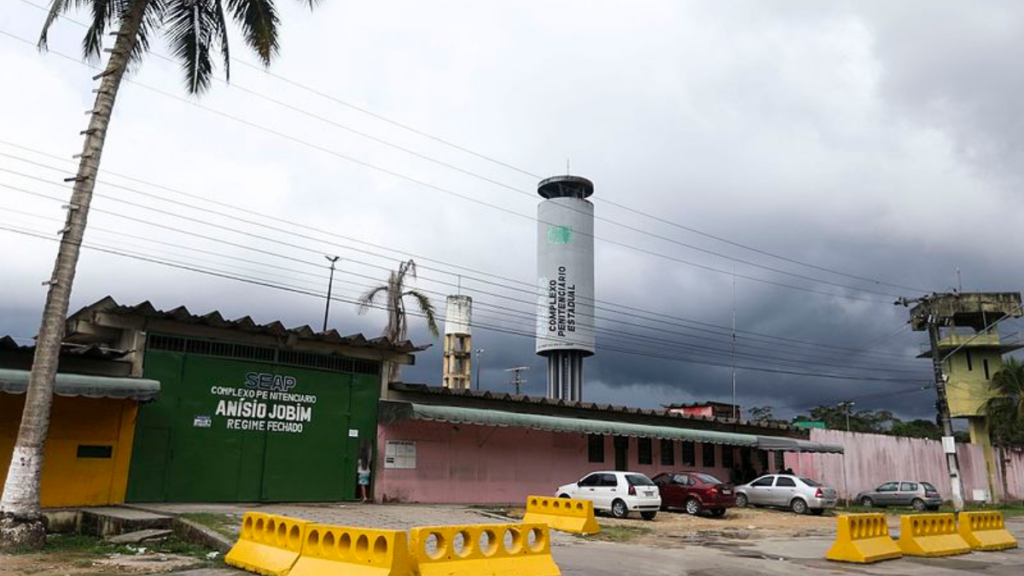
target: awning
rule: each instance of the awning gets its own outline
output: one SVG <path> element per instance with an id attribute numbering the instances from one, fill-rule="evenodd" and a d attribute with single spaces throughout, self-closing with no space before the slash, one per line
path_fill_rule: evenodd
<path id="1" fill-rule="evenodd" d="M 844 449 L 843 445 L 826 444 L 784 437 L 775 437 L 757 436 L 757 445 L 759 449 L 786 452 L 804 452 L 827 453 L 835 453 L 839 454 L 844 453 Z"/>
<path id="2" fill-rule="evenodd" d="M 155 380 L 139 378 L 114 377 L 57 373 L 53 392 L 58 396 L 73 397 L 127 399 L 142 401 L 150 401 L 159 398 L 160 382 Z M 21 394 L 25 393 L 28 387 L 30 372 L 25 370 L 0 369 L 0 393 Z"/>
<path id="3" fill-rule="evenodd" d="M 485 409 L 458 407 L 454 406 L 382 401 L 380 419 L 386 423 L 402 420 L 415 420 L 503 427 L 517 427 L 544 431 L 666 439 L 750 447 L 757 446 L 757 437 L 752 435 L 665 426 L 660 426 L 535 414 L 527 414 Z"/>

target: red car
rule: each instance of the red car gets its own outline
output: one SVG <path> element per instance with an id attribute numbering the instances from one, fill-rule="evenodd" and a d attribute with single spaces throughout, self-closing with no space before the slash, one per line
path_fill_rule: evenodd
<path id="1" fill-rule="evenodd" d="M 688 514 L 696 515 L 706 510 L 713 516 L 719 517 L 724 516 L 726 509 L 736 505 L 736 495 L 733 485 L 722 482 L 713 476 L 697 472 L 675 472 L 659 474 L 652 479 L 659 489 L 662 500 L 662 509 L 673 508 L 683 508 Z"/>

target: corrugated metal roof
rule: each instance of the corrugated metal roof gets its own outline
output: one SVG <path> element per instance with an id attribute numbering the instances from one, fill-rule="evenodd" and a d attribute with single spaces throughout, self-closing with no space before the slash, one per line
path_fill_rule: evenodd
<path id="1" fill-rule="evenodd" d="M 387 423 L 402 420 L 416 420 L 501 427 L 514 427 L 548 431 L 678 440 L 751 447 L 756 446 L 759 440 L 753 435 L 687 428 L 639 424 L 626 422 L 510 412 L 496 410 L 401 402 L 381 401 L 381 421 Z"/>
<path id="2" fill-rule="evenodd" d="M 74 356 L 93 359 L 106 360 L 113 360 L 121 358 L 127 355 L 127 351 L 109 349 L 98 345 L 78 345 L 66 343 L 62 345 L 61 356 Z M 8 351 L 29 353 L 35 350 L 35 344 L 23 345 L 19 345 L 15 339 L 9 336 L 5 336 L 0 339 L 0 351 Z"/>
<path id="3" fill-rule="evenodd" d="M 429 386 L 424 384 L 390 383 L 389 388 L 397 392 L 419 393 L 460 398 L 473 398 L 541 405 L 604 411 L 685 420 L 715 422 L 759 427 L 764 429 L 793 430 L 789 425 L 762 424 L 746 421 L 687 414 L 659 409 L 651 409 L 585 402 L 572 402 L 560 399 L 484 391 L 458 391 L 438 386 Z"/>
<path id="4" fill-rule="evenodd" d="M 268 335 L 280 337 L 295 337 L 305 340 L 357 347 L 392 351 L 398 353 L 411 353 L 426 350 L 429 346 L 417 346 L 407 340 L 399 343 L 392 343 L 387 337 L 367 338 L 361 334 L 343 335 L 333 329 L 323 332 L 314 331 L 310 326 L 306 325 L 288 329 L 280 320 L 264 324 L 257 323 L 249 315 L 232 320 L 227 319 L 218 311 L 213 311 L 203 314 L 195 314 L 182 305 L 168 310 L 157 309 L 149 300 L 135 305 L 121 305 L 110 295 L 93 304 L 85 307 L 69 317 L 68 322 L 84 319 L 89 315 L 98 312 L 117 315 L 142 317 L 244 332 L 254 334 Z"/>
<path id="5" fill-rule="evenodd" d="M 160 381 L 141 378 L 129 378 L 57 373 L 53 393 L 59 396 L 97 398 L 132 399 L 144 402 L 155 400 L 160 396 Z M 31 371 L 23 370 L 0 369 L 0 392 L 15 394 L 23 394 L 27 390 Z"/>

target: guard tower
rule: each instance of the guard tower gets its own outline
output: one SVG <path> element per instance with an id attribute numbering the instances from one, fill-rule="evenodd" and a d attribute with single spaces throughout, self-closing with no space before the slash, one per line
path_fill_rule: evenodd
<path id="1" fill-rule="evenodd" d="M 470 391 L 472 346 L 471 339 L 472 297 L 457 295 L 451 295 L 447 297 L 444 333 L 443 364 L 443 377 L 442 382 L 444 387 L 460 391 Z"/>
<path id="2" fill-rule="evenodd" d="M 997 394 L 991 378 L 1002 369 L 1002 355 L 1024 347 L 1016 340 L 1008 342 L 1001 339 L 996 322 L 1006 317 L 1021 317 L 1021 293 L 955 293 L 951 294 L 939 294 L 929 298 L 927 303 L 916 306 L 910 311 L 910 324 L 914 331 L 928 330 L 929 314 L 939 327 L 938 348 L 946 381 L 946 392 L 951 417 L 968 419 L 971 444 L 981 445 L 985 456 L 990 492 L 994 500 L 996 493 L 995 459 L 985 413 L 986 403 Z M 931 347 L 918 358 L 932 358 Z"/>
<path id="3" fill-rule="evenodd" d="M 577 401 L 582 400 L 583 376 L 583 359 L 594 354 L 594 269 L 593 204 L 587 199 L 595 192 L 591 180 L 578 176 L 564 175 L 544 179 L 538 185 L 538 193 L 544 200 L 538 205 L 537 250 L 538 305 L 536 340 L 536 353 L 548 359 L 547 394 L 549 398 Z"/>

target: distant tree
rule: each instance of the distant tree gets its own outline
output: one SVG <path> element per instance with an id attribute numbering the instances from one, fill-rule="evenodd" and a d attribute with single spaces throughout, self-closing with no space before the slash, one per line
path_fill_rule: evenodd
<path id="1" fill-rule="evenodd" d="M 942 428 L 932 421 L 921 419 L 916 419 L 906 422 L 895 420 L 889 432 L 893 436 L 909 437 L 914 438 L 939 439 L 942 435 Z"/>
<path id="2" fill-rule="evenodd" d="M 436 338 L 439 334 L 433 305 L 425 294 L 415 289 L 407 288 L 406 283 L 409 277 L 415 279 L 417 275 L 415 261 L 410 259 L 406 262 L 402 262 L 397 270 L 391 272 L 387 283 L 368 290 L 359 298 L 359 314 L 366 313 L 380 299 L 385 300 L 388 317 L 388 323 L 383 333 L 392 343 L 399 343 L 408 339 L 408 323 L 404 298 L 411 297 L 426 320 L 429 331 Z M 388 362 L 388 381 L 397 381 L 400 376 L 400 366 L 396 363 Z"/>
<path id="3" fill-rule="evenodd" d="M 990 432 L 994 443 L 999 446 L 1024 445 L 1024 364 L 1014 358 L 1008 358 L 1000 370 L 994 374 L 992 381 L 998 395 L 987 402 L 985 410 L 989 420 Z"/>
<path id="4" fill-rule="evenodd" d="M 889 432 L 895 423 L 899 422 L 890 411 L 882 411 L 862 410 L 849 413 L 849 431 L 854 432 L 885 434 Z M 793 421 L 820 421 L 825 422 L 827 428 L 838 430 L 847 430 L 847 413 L 846 408 L 838 406 L 829 406 L 821 405 L 810 410 L 810 415 L 799 415 Z"/>
<path id="5" fill-rule="evenodd" d="M 755 407 L 748 408 L 748 419 L 753 423 L 764 426 L 769 425 L 782 425 L 787 423 L 783 420 L 776 419 L 773 414 L 773 408 L 770 406 Z"/>

